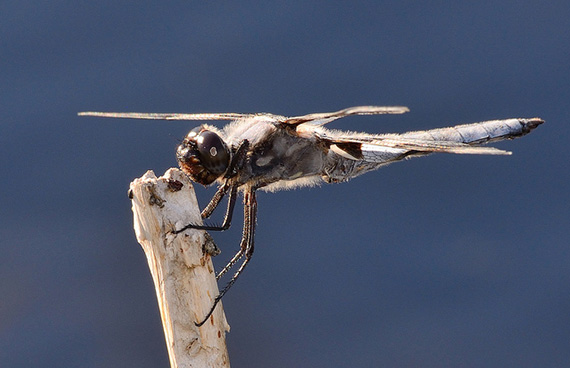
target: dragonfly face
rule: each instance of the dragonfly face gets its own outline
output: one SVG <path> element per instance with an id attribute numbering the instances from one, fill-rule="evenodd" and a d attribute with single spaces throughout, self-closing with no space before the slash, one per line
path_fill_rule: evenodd
<path id="1" fill-rule="evenodd" d="M 224 141 L 220 138 L 218 134 L 209 130 L 204 126 L 200 126 L 191 130 L 177 149 L 176 154 L 178 162 L 182 170 L 194 181 L 206 186 L 212 183 L 226 172 L 230 162 L 230 151 Z"/>
<path id="2" fill-rule="evenodd" d="M 222 226 L 191 224 L 173 232 L 177 234 L 188 229 L 211 230 L 225 230 L 230 227 L 232 215 L 239 189 L 244 195 L 244 227 L 239 251 L 217 275 L 218 279 L 227 272 L 243 257 L 243 261 L 229 282 L 220 292 L 207 315 L 198 325 L 202 325 L 213 312 L 217 304 L 237 279 L 251 258 L 254 248 L 254 236 L 257 212 L 256 189 L 277 190 L 315 184 L 319 182 L 343 182 L 360 175 L 406 158 L 436 153 L 505 155 L 509 152 L 490 147 L 480 147 L 485 143 L 516 138 L 527 134 L 543 122 L 540 118 L 496 120 L 400 134 L 372 134 L 327 130 L 323 126 L 331 121 L 351 115 L 400 114 L 408 111 L 406 107 L 357 106 L 330 113 L 317 113 L 293 117 L 288 117 L 270 114 L 247 114 L 225 113 L 201 114 L 122 113 L 84 112 L 79 115 L 122 118 L 176 120 L 233 120 L 219 133 L 215 128 L 203 125 L 191 130 L 177 149 L 177 157 L 180 167 L 193 181 L 205 185 L 218 181 L 220 185 L 215 195 L 202 212 L 202 218 L 208 218 L 227 194 L 228 205 Z"/>

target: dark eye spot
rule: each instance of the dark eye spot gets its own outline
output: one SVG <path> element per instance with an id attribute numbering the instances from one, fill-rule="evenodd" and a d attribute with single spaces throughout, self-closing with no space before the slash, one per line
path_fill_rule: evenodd
<path id="1" fill-rule="evenodd" d="M 209 131 L 202 131 L 198 136 L 196 140 L 198 152 L 199 152 L 202 164 L 213 174 L 220 175 L 224 173 L 229 164 L 229 151 L 221 138 L 216 133 Z"/>

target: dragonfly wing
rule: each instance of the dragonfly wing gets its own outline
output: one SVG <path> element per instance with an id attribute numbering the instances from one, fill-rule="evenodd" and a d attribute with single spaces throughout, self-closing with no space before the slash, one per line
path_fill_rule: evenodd
<path id="1" fill-rule="evenodd" d="M 294 125 L 306 124 L 312 126 L 320 126 L 340 118 L 353 115 L 367 115 L 390 114 L 401 114 L 409 111 L 408 107 L 400 106 L 356 106 L 334 112 L 322 113 L 314 113 L 301 116 L 291 117 L 287 118 L 284 123 Z"/>
<path id="2" fill-rule="evenodd" d="M 431 141 L 391 137 L 389 138 L 375 138 L 367 139 L 347 138 L 349 139 L 337 138 L 330 141 L 330 149 L 334 152 L 348 159 L 355 160 L 361 160 L 369 162 L 385 162 L 388 160 L 392 160 L 397 157 L 405 157 L 416 154 L 423 154 L 439 152 L 444 153 L 465 154 L 507 155 L 512 153 L 492 147 L 471 146 L 463 143 L 444 141 Z"/>
<path id="3" fill-rule="evenodd" d="M 383 162 L 387 159 L 397 159 L 414 155 L 419 155 L 436 152 L 463 154 L 508 155 L 512 153 L 492 147 L 483 147 L 482 144 L 507 139 L 513 139 L 527 134 L 545 121 L 538 118 L 524 119 L 516 119 L 494 120 L 470 124 L 458 125 L 453 127 L 411 132 L 400 134 L 373 135 L 364 133 L 349 133 L 329 131 L 319 127 L 314 128 L 314 134 L 330 142 L 332 150 L 344 157 L 359 160 L 364 160 L 368 162 Z"/>
<path id="4" fill-rule="evenodd" d="M 188 121 L 211 120 L 235 120 L 255 116 L 256 114 L 225 113 L 198 113 L 194 114 L 178 113 L 146 113 L 130 112 L 126 113 L 114 112 L 81 112 L 77 114 L 80 116 L 90 116 L 99 117 L 120 118 L 141 119 L 162 120 L 183 120 Z"/>
<path id="5" fill-rule="evenodd" d="M 421 140 L 398 137 L 396 138 L 389 138 L 378 140 L 363 144 L 362 150 L 372 152 L 376 151 L 382 147 L 387 147 L 393 149 L 399 149 L 407 151 L 413 151 L 429 153 L 430 152 L 436 152 L 460 154 L 510 155 L 511 152 L 491 147 L 472 146 L 465 143 L 449 141 L 429 140 Z"/>
<path id="6" fill-rule="evenodd" d="M 277 115 L 262 113 L 251 114 L 233 113 L 195 113 L 191 114 L 183 113 L 149 113 L 129 112 L 125 113 L 121 112 L 96 112 L 90 111 L 77 113 L 80 116 L 88 116 L 118 118 L 164 120 L 234 120 L 253 117 L 263 115 L 270 117 L 279 122 L 292 125 L 307 124 L 314 126 L 320 126 L 340 118 L 352 115 L 400 114 L 408 112 L 408 108 L 400 106 L 358 106 L 328 113 L 317 113 L 294 117 L 287 118 Z"/>

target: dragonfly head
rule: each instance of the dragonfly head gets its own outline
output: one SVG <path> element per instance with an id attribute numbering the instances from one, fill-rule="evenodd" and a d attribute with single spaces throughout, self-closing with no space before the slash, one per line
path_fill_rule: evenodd
<path id="1" fill-rule="evenodd" d="M 227 146 L 220 136 L 216 133 L 204 126 L 200 126 L 191 130 L 177 149 L 177 159 L 182 171 L 186 173 L 192 180 L 205 186 L 212 183 L 226 172 L 230 161 L 230 152 Z"/>

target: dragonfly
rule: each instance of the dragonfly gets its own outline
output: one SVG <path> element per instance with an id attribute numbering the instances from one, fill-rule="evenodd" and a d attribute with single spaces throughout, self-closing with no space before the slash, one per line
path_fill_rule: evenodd
<path id="1" fill-rule="evenodd" d="M 334 112 L 318 113 L 289 117 L 267 113 L 155 113 L 81 112 L 81 116 L 117 118 L 198 121 L 232 121 L 222 129 L 205 123 L 191 130 L 177 148 L 176 155 L 179 166 L 194 182 L 207 186 L 217 182 L 219 188 L 201 213 L 203 219 L 209 218 L 226 195 L 227 205 L 222 225 L 189 224 L 174 233 L 179 233 L 189 229 L 213 231 L 223 231 L 230 227 L 238 194 L 243 193 L 244 215 L 244 225 L 239 250 L 216 276 L 217 281 L 243 258 L 241 263 L 229 281 L 214 300 L 211 308 L 203 320 L 194 323 L 200 327 L 211 315 L 222 298 L 236 281 L 250 261 L 254 251 L 254 237 L 257 214 L 256 190 L 274 191 L 316 185 L 320 183 L 340 183 L 395 162 L 410 158 L 435 153 L 508 155 L 512 152 L 481 145 L 500 140 L 517 138 L 527 134 L 545 121 L 539 118 L 517 118 L 494 120 L 421 131 L 414 131 L 398 134 L 370 134 L 327 129 L 325 125 L 337 119 L 355 115 L 401 114 L 409 111 L 405 106 L 356 106 Z"/>

